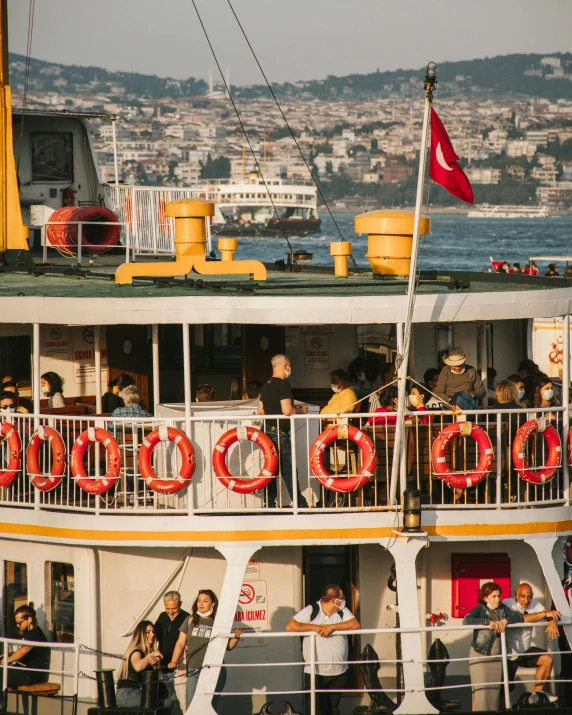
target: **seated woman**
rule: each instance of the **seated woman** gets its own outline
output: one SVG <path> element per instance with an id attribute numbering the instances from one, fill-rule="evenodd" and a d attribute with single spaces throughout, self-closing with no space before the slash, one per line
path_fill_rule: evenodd
<path id="1" fill-rule="evenodd" d="M 380 417 L 370 417 L 367 424 L 379 426 L 395 425 L 397 420 L 397 400 L 398 394 L 396 386 L 390 386 L 379 393 L 379 401 L 380 407 L 375 410 L 375 414 L 380 414 Z"/>
<path id="2" fill-rule="evenodd" d="M 495 404 L 495 408 L 501 410 L 511 409 L 512 410 L 522 410 L 523 408 L 519 401 L 519 391 L 515 383 L 509 380 L 504 380 L 497 384 L 495 391 L 497 403 Z M 501 419 L 502 423 L 511 424 L 511 429 L 516 426 L 516 430 L 520 426 L 521 422 L 526 422 L 525 416 L 520 414 L 502 414 Z"/>
<path id="3" fill-rule="evenodd" d="M 508 624 L 524 622 L 521 614 L 504 605 L 500 600 L 501 587 L 493 582 L 486 582 L 480 588 L 478 594 L 478 604 L 463 618 L 463 625 L 487 626 L 488 628 L 474 630 L 469 655 L 469 669 L 473 693 L 473 711 L 498 711 L 502 677 L 502 666 L 500 636 Z"/>
<path id="4" fill-rule="evenodd" d="M 160 669 L 162 655 L 159 651 L 153 624 L 149 621 L 145 620 L 137 624 L 130 643 L 124 654 L 124 660 L 117 672 L 117 706 L 122 707 L 141 707 L 141 674 L 145 671 L 151 669 Z"/>
<path id="5" fill-rule="evenodd" d="M 135 384 L 135 381 L 131 375 L 124 373 L 122 373 L 108 383 L 108 390 L 102 397 L 102 413 L 107 414 L 113 413 L 115 409 L 124 406 L 124 400 L 118 395 L 124 388 Z"/>
<path id="6" fill-rule="evenodd" d="M 42 393 L 48 398 L 48 409 L 66 407 L 66 402 L 63 393 L 63 380 L 56 372 L 47 372 L 42 375 L 40 384 Z"/>
<path id="7" fill-rule="evenodd" d="M 186 618 L 179 629 L 180 633 L 173 652 L 172 661 L 168 664 L 169 668 L 176 668 L 185 647 L 186 651 L 187 676 L 186 705 L 188 710 L 194 697 L 207 648 L 211 638 L 218 605 L 218 598 L 212 590 L 208 589 L 199 591 L 191 610 L 191 615 Z M 226 669 L 222 667 L 215 690 L 220 693 L 224 688 L 226 681 Z M 226 650 L 232 650 L 237 644 L 242 632 L 238 630 L 234 630 L 234 638 L 229 639 Z M 212 701 L 212 707 L 216 710 L 221 696 L 216 694 Z"/>

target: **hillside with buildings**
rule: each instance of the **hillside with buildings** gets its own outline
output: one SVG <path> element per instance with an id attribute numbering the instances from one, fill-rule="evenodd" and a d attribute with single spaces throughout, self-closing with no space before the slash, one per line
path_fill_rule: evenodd
<path id="1" fill-rule="evenodd" d="M 549 56 L 525 55 L 440 65 L 435 105 L 448 131 L 475 190 L 476 203 L 540 203 L 562 211 L 572 208 L 572 55 L 553 54 Z M 106 112 L 117 116 L 116 127 L 120 180 L 130 183 L 177 186 L 197 185 L 218 178 L 240 179 L 257 167 L 221 83 L 152 77 L 128 73 L 115 73 L 97 68 L 66 67 L 32 59 L 26 106 L 36 109 Z M 416 169 L 421 133 L 423 72 L 400 71 L 326 80 L 280 88 L 282 108 L 326 197 L 341 208 L 413 205 Z M 232 88 L 260 168 L 268 178 L 310 179 L 308 170 L 273 101 L 259 87 Z M 101 133 L 95 139 L 103 180 L 115 180 L 111 122 L 94 119 Z M 10 56 L 15 106 L 21 99 L 24 57 Z M 439 187 L 432 187 L 432 204 L 453 205 L 459 203 Z M 506 71 L 502 78 L 491 70 L 500 63 Z M 502 93 L 501 87 L 510 85 L 516 92 Z M 527 94 L 526 87 L 540 88 Z M 317 86 L 329 88 L 325 95 Z"/>

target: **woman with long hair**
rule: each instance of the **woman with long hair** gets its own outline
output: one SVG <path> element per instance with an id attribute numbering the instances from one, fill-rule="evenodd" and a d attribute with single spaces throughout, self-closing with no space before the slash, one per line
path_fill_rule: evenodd
<path id="1" fill-rule="evenodd" d="M 66 402 L 63 393 L 63 384 L 64 380 L 56 372 L 47 372 L 41 375 L 40 385 L 43 395 L 48 398 L 48 408 L 59 408 L 66 407 Z"/>
<path id="2" fill-rule="evenodd" d="M 162 655 L 159 651 L 154 628 L 152 621 L 144 620 L 137 624 L 130 643 L 124 654 L 124 659 L 117 671 L 117 704 L 121 707 L 141 707 L 141 673 L 149 669 L 160 669 Z"/>
<path id="3" fill-rule="evenodd" d="M 559 406 L 559 401 L 554 395 L 554 388 L 551 379 L 547 377 L 540 377 L 535 383 L 533 399 L 533 406 L 539 408 L 554 407 Z"/>
<path id="4" fill-rule="evenodd" d="M 215 593 L 209 589 L 199 591 L 191 609 L 191 614 L 185 620 L 180 628 L 180 634 L 173 652 L 172 661 L 167 665 L 174 668 L 179 660 L 182 653 L 186 647 L 187 678 L 186 705 L 188 709 L 194 697 L 200 673 L 202 669 L 207 647 L 212 635 L 212 631 L 218 607 L 218 599 Z M 219 693 L 223 691 L 226 680 L 226 669 L 222 667 L 215 690 Z M 226 650 L 231 650 L 236 646 L 241 635 L 241 630 L 234 630 L 234 638 L 229 639 Z M 220 700 L 220 695 L 215 695 L 212 701 L 212 705 L 215 710 Z"/>
<path id="5" fill-rule="evenodd" d="M 480 626 L 488 627 L 474 630 L 469 655 L 469 669 L 473 692 L 473 711 L 499 711 L 500 683 L 502 679 L 502 668 L 500 636 L 508 624 L 524 622 L 522 616 L 500 601 L 501 587 L 493 582 L 486 582 L 480 588 L 478 594 L 478 604 L 463 618 L 463 625 Z"/>

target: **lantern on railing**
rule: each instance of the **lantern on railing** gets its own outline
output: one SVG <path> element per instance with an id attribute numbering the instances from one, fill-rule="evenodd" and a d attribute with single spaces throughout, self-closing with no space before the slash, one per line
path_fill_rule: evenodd
<path id="1" fill-rule="evenodd" d="M 408 488 L 403 493 L 403 532 L 410 533 L 418 533 L 422 532 L 421 525 L 421 493 L 419 489 Z"/>

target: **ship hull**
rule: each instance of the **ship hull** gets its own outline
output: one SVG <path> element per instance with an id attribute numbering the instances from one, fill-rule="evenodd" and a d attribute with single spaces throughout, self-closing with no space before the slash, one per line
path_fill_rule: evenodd
<path id="1" fill-rule="evenodd" d="M 247 237 L 282 237 L 284 232 L 289 236 L 306 236 L 320 232 L 321 223 L 320 219 L 271 219 L 265 223 L 247 222 L 234 222 L 230 221 L 223 224 L 214 224 L 211 230 L 213 235 L 224 237 L 246 236 Z"/>

